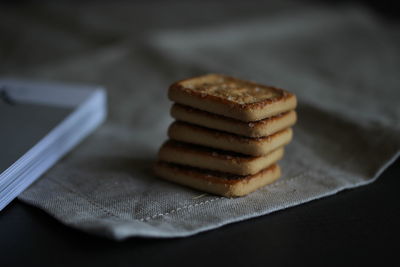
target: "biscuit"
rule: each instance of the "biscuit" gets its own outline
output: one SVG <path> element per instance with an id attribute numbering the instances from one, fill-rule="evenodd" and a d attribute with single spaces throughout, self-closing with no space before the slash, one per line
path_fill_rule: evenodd
<path id="1" fill-rule="evenodd" d="M 168 136 L 172 139 L 178 141 L 199 145 L 223 150 L 232 151 L 248 155 L 252 155 L 256 156 L 265 155 L 274 150 L 289 143 L 293 137 L 292 129 L 288 128 L 271 135 L 265 137 L 255 138 L 246 137 L 219 131 L 179 121 L 175 121 L 170 126 L 168 130 Z"/>
<path id="2" fill-rule="evenodd" d="M 226 151 L 212 149 L 205 147 L 169 140 L 163 144 L 159 151 L 158 156 L 159 160 L 172 163 L 223 172 L 242 175 L 254 174 L 275 163 L 283 157 L 284 151 L 283 147 L 277 149 L 264 156 L 252 156 Z"/>
<path id="3" fill-rule="evenodd" d="M 210 128 L 250 137 L 258 137 L 267 136 L 294 125 L 297 119 L 297 115 L 294 110 L 283 113 L 272 117 L 257 121 L 251 122 L 245 122 L 222 116 L 213 114 L 208 112 L 192 108 L 191 107 L 178 104 L 174 104 L 171 109 L 171 116 L 178 120 Z"/>
<path id="4" fill-rule="evenodd" d="M 264 186 L 273 182 L 279 178 L 281 174 L 280 168 L 276 163 L 267 168 L 253 175 L 241 176 L 200 169 L 179 165 L 167 163 L 160 161 L 156 163 L 154 171 L 161 178 L 196 189 L 207 192 L 227 197 L 237 197 L 246 195 Z"/>
<path id="5" fill-rule="evenodd" d="M 248 81 L 241 80 L 228 76 L 216 74 L 210 74 L 179 81 L 171 85 L 168 92 L 169 99 L 178 103 L 216 114 L 247 122 L 261 120 L 294 109 L 298 103 L 295 95 L 278 88 L 258 84 Z"/>

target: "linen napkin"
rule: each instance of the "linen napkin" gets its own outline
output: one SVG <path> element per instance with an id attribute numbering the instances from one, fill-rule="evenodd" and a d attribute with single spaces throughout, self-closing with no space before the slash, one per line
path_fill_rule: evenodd
<path id="1" fill-rule="evenodd" d="M 400 66 L 400 44 L 397 33 L 363 8 L 342 7 L 331 10 L 320 8 L 298 10 L 274 16 L 232 22 L 217 26 L 180 30 L 166 30 L 148 35 L 141 46 L 119 45 L 65 62 L 57 67 L 41 68 L 35 75 L 42 77 L 76 77 L 83 73 L 88 77 L 104 77 L 110 93 L 110 118 L 102 127 L 22 194 L 19 199 L 43 210 L 64 224 L 86 232 L 119 240 L 137 236 L 146 237 L 184 237 L 231 223 L 252 218 L 334 194 L 342 190 L 368 184 L 374 181 L 384 169 L 398 157 L 400 148 L 400 110 L 397 103 L 400 98 L 398 70 Z M 294 129 L 294 140 L 287 147 L 281 166 L 284 173 L 278 181 L 245 197 L 228 198 L 207 194 L 158 179 L 151 171 L 158 148 L 166 138 L 166 130 L 171 121 L 166 93 L 167 85 L 177 79 L 210 72 L 218 72 L 284 88 L 295 93 L 299 98 L 298 122 Z M 137 90 L 113 90 L 112 86 L 123 87 L 128 83 Z"/>

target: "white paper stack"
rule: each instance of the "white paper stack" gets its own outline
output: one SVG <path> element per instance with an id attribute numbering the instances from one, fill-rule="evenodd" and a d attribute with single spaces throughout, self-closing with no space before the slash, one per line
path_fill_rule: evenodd
<path id="1" fill-rule="evenodd" d="M 100 87 L 25 81 L 14 79 L 0 79 L 0 210 L 1 210 L 62 157 L 103 122 L 106 116 L 106 94 L 104 89 Z"/>

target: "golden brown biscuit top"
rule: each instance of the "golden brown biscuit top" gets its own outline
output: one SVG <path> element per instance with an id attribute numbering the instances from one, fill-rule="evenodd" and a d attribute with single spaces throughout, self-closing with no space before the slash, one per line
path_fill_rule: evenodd
<path id="1" fill-rule="evenodd" d="M 217 74 L 210 74 L 186 80 L 179 82 L 181 89 L 194 93 L 200 93 L 203 97 L 212 96 L 242 105 L 247 104 L 255 103 L 281 96 L 285 93 L 283 90 L 268 86 L 257 84 L 252 82 L 246 81 L 223 75 Z"/>

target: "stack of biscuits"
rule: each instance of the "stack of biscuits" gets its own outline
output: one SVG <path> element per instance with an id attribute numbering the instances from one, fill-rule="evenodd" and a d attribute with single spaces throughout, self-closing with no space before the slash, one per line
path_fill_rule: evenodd
<path id="1" fill-rule="evenodd" d="M 217 74 L 209 74 L 176 82 L 170 86 L 168 96 L 174 103 L 171 109 L 171 116 L 176 119 L 170 126 L 168 130 L 169 139 L 162 146 L 159 151 L 155 172 L 159 177 L 176 183 L 207 192 L 228 197 L 244 196 L 278 179 L 281 174 L 280 168 L 276 163 L 283 157 L 285 145 L 291 141 L 293 133 L 290 127 L 296 123 L 296 114 L 295 109 L 297 102 L 295 95 L 281 89 L 276 88 Z"/>

